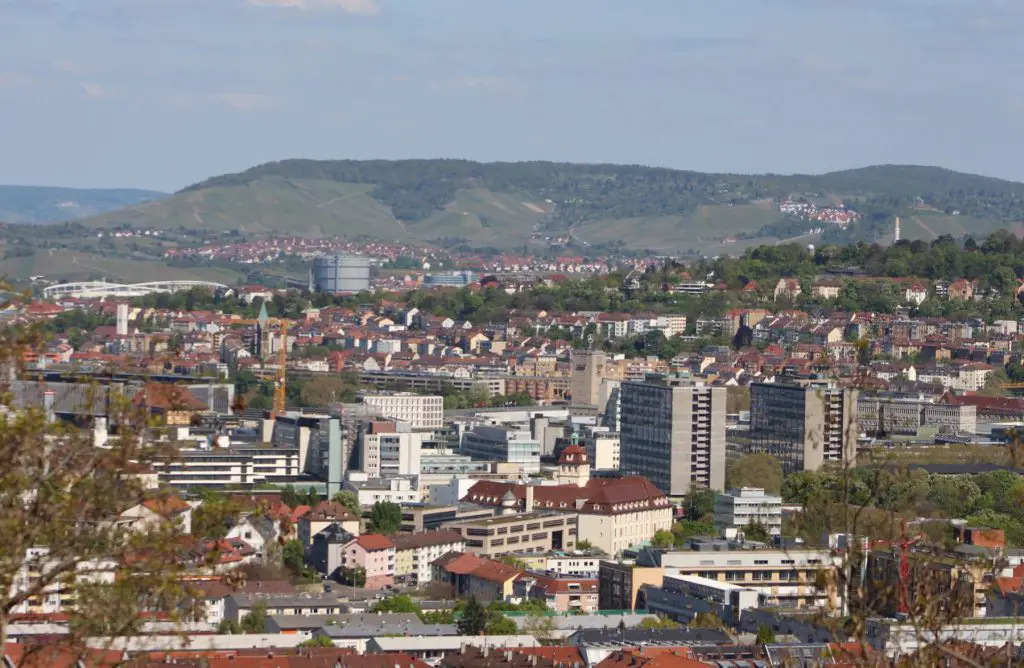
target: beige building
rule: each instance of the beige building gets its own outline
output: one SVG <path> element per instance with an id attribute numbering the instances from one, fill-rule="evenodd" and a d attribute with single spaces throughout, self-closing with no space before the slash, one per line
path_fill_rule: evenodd
<path id="1" fill-rule="evenodd" d="M 572 361 L 572 373 L 570 381 L 570 395 L 574 404 L 598 405 L 601 381 L 606 376 L 608 363 L 606 354 L 602 351 L 582 350 L 573 352 Z"/>
<path id="2" fill-rule="evenodd" d="M 839 388 L 828 382 L 803 382 L 789 381 L 778 383 L 752 383 L 751 388 L 751 451 L 768 453 L 779 459 L 785 473 L 808 470 L 818 470 L 825 462 L 852 465 L 856 457 L 856 443 L 859 433 L 857 421 L 858 390 Z"/>
<path id="3" fill-rule="evenodd" d="M 466 550 L 482 557 L 494 558 L 518 552 L 535 553 L 544 553 L 555 550 L 568 551 L 574 550 L 577 538 L 577 518 L 575 514 L 564 514 L 549 512 L 535 512 L 526 514 L 510 514 L 483 519 L 450 523 L 447 528 L 460 533 L 465 539 Z"/>
<path id="4" fill-rule="evenodd" d="M 574 518 L 574 539 L 589 541 L 593 547 L 609 554 L 615 554 L 652 538 L 658 530 L 670 530 L 672 522 L 672 506 L 670 500 L 647 479 L 635 476 L 590 479 L 586 453 L 581 446 L 572 445 L 565 449 L 560 457 L 559 485 L 522 485 L 504 482 L 479 481 L 471 488 L 462 501 L 495 508 L 507 516 L 518 517 L 512 513 L 523 512 L 531 513 L 538 510 L 564 513 Z M 509 553 L 523 550 L 509 549 Z"/>
<path id="5" fill-rule="evenodd" d="M 618 433 L 605 432 L 607 433 L 596 433 L 586 437 L 583 440 L 586 446 L 593 470 L 618 470 L 620 466 L 620 438 Z"/>
<path id="6" fill-rule="evenodd" d="M 363 403 L 374 413 L 381 416 L 406 422 L 414 429 L 439 429 L 443 427 L 444 418 L 443 413 L 443 397 L 422 395 L 406 392 L 395 393 L 367 394 L 363 396 Z"/>
<path id="7" fill-rule="evenodd" d="M 465 550 L 465 540 L 458 531 L 443 531 L 415 533 L 409 534 L 403 533 L 390 537 L 395 547 L 395 581 L 407 584 L 420 584 L 431 581 L 432 573 L 431 563 L 449 552 L 461 552 Z"/>
<path id="8" fill-rule="evenodd" d="M 637 565 L 633 560 L 619 561 L 601 561 L 599 567 L 599 610 L 634 610 L 638 607 L 638 595 L 642 585 L 662 586 L 665 569 L 658 567 L 649 567 Z"/>

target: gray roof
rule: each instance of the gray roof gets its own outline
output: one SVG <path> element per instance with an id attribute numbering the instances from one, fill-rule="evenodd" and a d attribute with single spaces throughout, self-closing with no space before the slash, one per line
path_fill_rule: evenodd
<path id="1" fill-rule="evenodd" d="M 620 623 L 624 623 L 626 627 L 636 627 L 646 619 L 655 619 L 657 615 L 649 614 L 626 614 L 624 615 L 576 615 L 564 616 L 560 615 L 551 617 L 556 629 L 571 631 L 582 629 L 618 629 Z M 512 618 L 520 628 L 523 628 L 529 619 L 529 616 L 517 616 Z"/>
<path id="2" fill-rule="evenodd" d="M 365 614 L 351 614 L 335 616 L 335 623 L 323 626 L 323 633 L 332 638 L 367 638 L 380 636 L 453 636 L 457 634 L 455 626 L 448 624 L 423 624 L 416 614 L 408 613 L 378 614 L 367 613 Z"/>
<path id="3" fill-rule="evenodd" d="M 346 602 L 337 594 L 329 593 L 307 594 L 295 594 L 235 593 L 230 596 L 235 606 L 241 609 L 248 609 L 257 604 L 262 603 L 271 608 L 286 607 L 299 608 L 333 606 L 342 609 L 347 609 Z"/>

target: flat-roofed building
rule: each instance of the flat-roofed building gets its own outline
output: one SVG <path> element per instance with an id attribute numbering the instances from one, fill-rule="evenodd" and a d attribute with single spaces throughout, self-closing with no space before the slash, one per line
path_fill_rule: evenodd
<path id="1" fill-rule="evenodd" d="M 415 429 L 439 429 L 443 427 L 444 419 L 443 396 L 421 395 L 409 392 L 397 392 L 395 393 L 368 393 L 363 395 L 363 403 L 373 412 L 380 416 L 400 420 L 408 423 Z"/>
<path id="2" fill-rule="evenodd" d="M 459 532 L 466 540 L 466 550 L 483 557 L 497 557 L 518 552 L 541 553 L 559 550 L 574 550 L 577 538 L 577 518 L 575 514 L 541 513 L 531 513 L 499 516 L 482 519 L 448 523 L 447 528 Z"/>
<path id="3" fill-rule="evenodd" d="M 727 529 L 742 529 L 751 524 L 763 526 L 770 535 L 780 535 L 782 530 L 782 499 L 779 495 L 766 494 L 763 489 L 744 487 L 715 495 L 714 520 L 716 530 L 721 531 Z"/>

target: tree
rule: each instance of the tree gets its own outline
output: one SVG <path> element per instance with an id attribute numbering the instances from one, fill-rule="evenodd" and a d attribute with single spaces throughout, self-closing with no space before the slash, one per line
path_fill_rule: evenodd
<path id="1" fill-rule="evenodd" d="M 510 618 L 501 613 L 490 613 L 485 628 L 486 635 L 519 635 L 519 630 L 518 625 Z"/>
<path id="2" fill-rule="evenodd" d="M 716 495 L 713 490 L 706 488 L 696 488 L 686 495 L 684 502 L 684 511 L 686 519 L 696 522 L 704 521 L 713 515 Z"/>
<path id="3" fill-rule="evenodd" d="M 523 634 L 533 636 L 544 645 L 552 643 L 555 639 L 555 626 L 553 618 L 544 612 L 538 611 L 530 611 L 527 616 L 522 630 Z"/>
<path id="4" fill-rule="evenodd" d="M 232 619 L 222 619 L 217 626 L 217 630 L 218 634 L 226 635 L 231 634 L 241 634 L 243 632 L 238 622 Z"/>
<path id="5" fill-rule="evenodd" d="M 361 516 L 361 507 L 356 493 L 350 490 L 340 490 L 331 500 L 343 506 L 353 513 L 357 517 Z"/>
<path id="6" fill-rule="evenodd" d="M 371 612 L 380 613 L 414 613 L 418 615 L 422 612 L 421 608 L 407 595 L 396 595 L 385 598 L 371 607 Z"/>
<path id="7" fill-rule="evenodd" d="M 745 539 L 760 542 L 768 542 L 770 539 L 770 534 L 763 524 L 752 520 L 742 528 Z"/>
<path id="8" fill-rule="evenodd" d="M 471 596 L 464 609 L 461 617 L 457 622 L 456 627 L 459 635 L 468 636 L 475 636 L 483 633 L 488 624 L 488 616 L 487 612 L 474 596 Z"/>
<path id="9" fill-rule="evenodd" d="M 766 625 L 761 624 L 758 629 L 755 642 L 759 645 L 772 644 L 777 642 L 776 636 L 773 630 Z"/>
<path id="10" fill-rule="evenodd" d="M 11 617 L 26 601 L 46 598 L 57 589 L 75 597 L 77 603 L 68 611 L 71 632 L 64 640 L 76 647 L 84 633 L 96 632 L 117 636 L 134 636 L 141 628 L 145 615 L 159 610 L 177 616 L 191 611 L 187 587 L 181 583 L 184 572 L 194 564 L 180 554 L 182 531 L 177 521 L 161 519 L 151 524 L 114 521 L 147 500 L 161 501 L 167 494 L 146 489 L 141 478 L 127 471 L 175 456 L 172 448 L 146 437 L 148 417 L 144 411 L 111 395 L 108 418 L 119 428 L 103 448 L 93 447 L 92 434 L 48 418 L 41 407 L 19 407 L 8 387 L 0 398 L 0 519 L 0 648 L 6 643 Z M 26 351 L 42 352 L 45 337 L 39 328 L 8 327 L 0 333 L 0 366 L 17 376 L 23 371 L 22 360 Z M 116 573 L 116 579 L 78 577 L 80 573 Z M 85 402 L 100 395 L 101 387 L 84 387 Z M 163 428 L 156 422 L 151 428 L 155 432 Z"/>
<path id="11" fill-rule="evenodd" d="M 671 531 L 665 530 L 657 530 L 651 541 L 651 546 L 658 548 L 670 548 L 674 546 L 674 537 Z"/>
<path id="12" fill-rule="evenodd" d="M 690 628 L 723 629 L 725 625 L 719 617 L 712 612 L 702 612 L 697 614 L 689 624 Z"/>
<path id="13" fill-rule="evenodd" d="M 766 453 L 754 453 L 740 458 L 729 463 L 726 472 L 726 484 L 729 488 L 752 487 L 762 488 L 769 493 L 776 494 L 782 489 L 783 477 L 781 463 L 774 457 Z"/>
<path id="14" fill-rule="evenodd" d="M 304 552 L 305 552 L 303 544 L 297 540 L 290 540 L 284 546 L 282 552 L 282 564 L 296 576 L 300 576 L 304 574 L 307 568 L 305 562 Z"/>
<path id="15" fill-rule="evenodd" d="M 364 568 L 358 567 L 350 569 L 343 567 L 340 572 L 340 579 L 342 583 L 354 587 L 364 587 L 366 583 L 366 573 Z"/>
<path id="16" fill-rule="evenodd" d="M 281 502 L 290 507 L 294 508 L 300 504 L 299 497 L 293 485 L 292 484 L 288 484 L 281 490 L 280 497 Z"/>
<path id="17" fill-rule="evenodd" d="M 368 528 L 369 532 L 387 535 L 398 533 L 400 531 L 402 518 L 401 507 L 397 504 L 385 501 L 377 501 L 372 508 Z"/>
<path id="18" fill-rule="evenodd" d="M 577 550 L 581 550 L 584 551 L 594 549 L 592 544 L 589 540 L 584 539 L 577 541 L 576 546 Z"/>
<path id="19" fill-rule="evenodd" d="M 244 633 L 261 634 L 266 632 L 267 609 L 265 603 L 259 602 L 254 605 L 246 615 L 242 618 L 240 626 Z"/>
<path id="20" fill-rule="evenodd" d="M 669 618 L 660 616 L 648 617 L 643 619 L 639 626 L 644 629 L 649 630 L 674 629 L 682 627 L 680 626 L 682 625 Z"/>
<path id="21" fill-rule="evenodd" d="M 296 647 L 305 648 L 331 648 L 336 646 L 329 636 L 322 634 L 318 634 L 307 640 L 300 642 Z"/>

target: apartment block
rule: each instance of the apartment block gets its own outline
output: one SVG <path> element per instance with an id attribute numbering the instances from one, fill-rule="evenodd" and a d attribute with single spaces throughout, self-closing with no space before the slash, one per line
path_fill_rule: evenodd
<path id="1" fill-rule="evenodd" d="M 782 528 L 782 499 L 779 495 L 766 494 L 762 488 L 741 488 L 731 490 L 725 493 L 715 495 L 714 520 L 716 530 L 740 529 L 752 523 L 761 525 L 772 535 L 780 535 Z"/>
<path id="2" fill-rule="evenodd" d="M 379 416 L 399 420 L 408 423 L 413 429 L 441 429 L 444 421 L 442 396 L 430 396 L 404 392 L 398 393 L 375 393 L 363 395 L 363 403 Z"/>
<path id="3" fill-rule="evenodd" d="M 668 496 L 681 496 L 696 488 L 724 489 L 725 471 L 725 435 L 726 389 L 710 387 L 683 379 L 649 373 L 645 380 L 624 382 L 621 387 L 620 469 L 626 474 L 644 476 Z"/>
<path id="4" fill-rule="evenodd" d="M 940 431 L 961 434 L 974 434 L 977 427 L 977 408 L 972 405 L 953 405 L 915 400 L 901 400 L 882 397 L 872 397 L 860 396 L 857 403 L 857 417 L 859 430 L 870 435 L 917 435 L 922 428 L 936 428 Z"/>
<path id="5" fill-rule="evenodd" d="M 179 450 L 173 458 L 153 462 L 152 467 L 157 472 L 160 482 L 178 488 L 250 487 L 265 483 L 294 481 L 302 472 L 302 460 L 300 448 L 276 447 L 254 444 L 231 444 L 227 447 L 186 449 Z"/>
<path id="6" fill-rule="evenodd" d="M 421 458 L 424 439 L 431 437 L 429 433 L 411 431 L 405 424 L 391 421 L 370 421 L 361 432 L 358 441 L 360 467 L 362 471 L 372 477 L 388 478 L 399 475 L 419 475 L 421 471 Z"/>
<path id="7" fill-rule="evenodd" d="M 768 453 L 779 459 L 785 473 L 808 470 L 817 470 L 825 463 L 852 464 L 856 457 L 858 390 L 839 388 L 828 382 L 801 382 L 788 380 L 780 383 L 752 383 L 751 388 L 751 451 Z"/>

